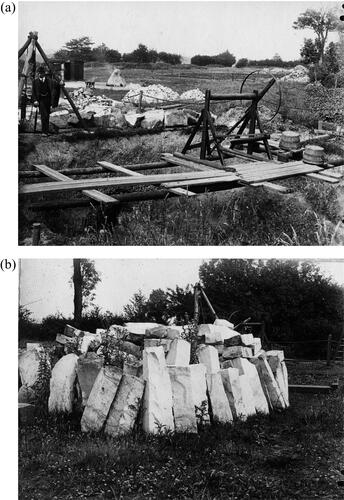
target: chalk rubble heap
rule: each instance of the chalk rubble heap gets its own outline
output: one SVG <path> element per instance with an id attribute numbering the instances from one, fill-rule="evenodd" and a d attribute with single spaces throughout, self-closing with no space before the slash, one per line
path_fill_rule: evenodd
<path id="1" fill-rule="evenodd" d="M 225 320 L 216 320 L 214 324 L 199 324 L 197 335 L 196 361 L 191 364 L 191 344 L 183 338 L 190 334 L 188 327 L 166 326 L 153 323 L 128 323 L 123 327 L 113 325 L 108 331 L 98 329 L 96 333 L 83 332 L 67 325 L 63 334 L 59 334 L 56 339 L 66 353 L 55 365 L 51 374 L 49 404 L 49 412 L 71 413 L 75 404 L 75 394 L 79 394 L 79 403 L 82 409 L 81 428 L 83 432 L 103 432 L 112 437 L 130 432 L 137 427 L 142 427 L 146 433 L 159 433 L 168 431 L 197 433 L 198 424 L 230 423 L 237 419 L 244 420 L 254 414 L 268 414 L 273 410 L 281 410 L 289 407 L 288 386 L 288 377 L 283 351 L 263 351 L 260 339 L 248 334 L 241 334 L 234 329 L 234 325 Z M 21 356 L 20 371 L 23 383 L 34 380 L 39 370 L 32 351 L 26 350 Z M 69 351 L 71 343 L 78 346 L 77 354 Z M 33 361 L 29 371 L 27 359 L 31 355 Z"/>

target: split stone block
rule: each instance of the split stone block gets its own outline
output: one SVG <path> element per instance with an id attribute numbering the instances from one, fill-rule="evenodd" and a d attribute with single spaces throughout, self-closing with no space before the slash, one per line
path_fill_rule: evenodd
<path id="1" fill-rule="evenodd" d="M 141 123 L 141 127 L 145 129 L 155 129 L 163 126 L 164 122 L 164 110 L 160 110 L 156 109 L 157 110 L 152 110 L 145 112 L 144 117 L 144 118 Z"/>
<path id="2" fill-rule="evenodd" d="M 78 356 L 72 353 L 64 356 L 56 363 L 51 373 L 50 386 L 50 393 L 48 403 L 49 412 L 71 413 L 73 409 L 74 397 L 74 392 L 78 360 Z"/>
<path id="3" fill-rule="evenodd" d="M 269 409 L 268 405 L 260 380 L 256 367 L 246 359 L 242 358 L 237 358 L 229 360 L 232 367 L 239 369 L 239 374 L 241 375 L 245 374 L 248 378 L 252 390 L 253 396 L 253 400 L 255 405 L 256 411 L 265 414 L 269 414 Z"/>
<path id="4" fill-rule="evenodd" d="M 65 345 L 69 340 L 70 342 L 70 337 L 67 336 L 63 334 L 57 334 L 56 337 L 55 341 L 63 345 Z"/>
<path id="5" fill-rule="evenodd" d="M 145 333 L 145 337 L 147 338 L 151 338 L 155 339 L 160 338 L 166 338 L 167 336 L 167 327 L 163 326 L 164 325 L 160 325 L 155 327 L 146 329 Z"/>
<path id="6" fill-rule="evenodd" d="M 280 388 L 276 381 L 272 371 L 266 359 L 261 357 L 257 358 L 252 358 L 251 361 L 257 369 L 260 379 L 263 390 L 271 409 L 284 409 L 286 405 Z"/>
<path id="7" fill-rule="evenodd" d="M 207 385 L 211 411 L 212 417 L 213 422 L 226 423 L 233 421 L 233 417 L 225 391 L 222 381 L 220 370 L 216 373 L 211 373 L 206 375 Z"/>
<path id="8" fill-rule="evenodd" d="M 143 428 L 145 432 L 152 433 L 156 433 L 160 430 L 174 430 L 174 425 L 172 409 L 172 391 L 170 377 L 167 368 L 163 347 L 155 347 L 145 348 L 143 352 L 143 377 L 146 382 L 144 395 L 143 414 Z"/>
<path id="9" fill-rule="evenodd" d="M 254 338 L 252 334 L 241 334 L 241 342 L 243 346 L 251 346 L 253 344 L 254 340 Z"/>
<path id="10" fill-rule="evenodd" d="M 232 359 L 241 357 L 246 358 L 248 358 L 252 356 L 252 351 L 250 348 L 241 346 L 229 346 L 224 349 L 222 356 L 225 359 Z"/>
<path id="11" fill-rule="evenodd" d="M 225 339 L 224 340 L 224 345 L 225 347 L 234 346 L 240 346 L 241 344 L 241 336 L 238 332 L 234 332 L 237 334 L 229 338 Z"/>
<path id="12" fill-rule="evenodd" d="M 166 110 L 165 113 L 165 126 L 167 127 L 182 126 L 186 126 L 188 123 L 188 119 L 187 115 L 184 111 L 184 110 L 177 109 L 175 110 Z"/>
<path id="13" fill-rule="evenodd" d="M 166 361 L 167 365 L 184 366 L 189 365 L 190 361 L 190 355 L 191 347 L 190 343 L 182 339 L 174 339 L 171 344 L 169 351 L 166 357 Z"/>
<path id="14" fill-rule="evenodd" d="M 131 127 L 138 127 L 144 118 L 146 116 L 143 114 L 134 113 L 130 112 L 132 113 L 126 113 L 124 116 L 124 118 L 127 124 Z"/>
<path id="15" fill-rule="evenodd" d="M 139 336 L 145 336 L 145 333 L 147 329 L 152 329 L 152 328 L 160 326 L 158 323 L 150 322 L 141 322 L 143 323 L 135 322 L 128 322 L 124 324 L 124 328 L 131 334 L 133 334 Z"/>
<path id="16" fill-rule="evenodd" d="M 112 403 L 114 399 L 120 382 L 122 377 L 122 370 L 114 366 L 106 366 L 100 370 L 89 395 L 88 400 L 81 419 L 81 430 L 84 432 L 98 432 L 102 429 L 108 415 Z"/>
<path id="17" fill-rule="evenodd" d="M 284 355 L 283 351 L 268 351 L 266 354 L 268 363 L 272 371 L 276 381 L 281 391 L 286 407 L 289 407 L 289 397 L 288 378 L 288 374 L 286 365 L 284 359 Z"/>
<path id="18" fill-rule="evenodd" d="M 198 423 L 205 424 L 210 423 L 207 391 L 206 374 L 206 366 L 203 364 L 193 364 L 189 366 L 191 375 L 191 381 L 193 397 L 194 405 L 197 419 Z"/>
<path id="19" fill-rule="evenodd" d="M 168 370 L 171 382 L 172 391 L 174 423 L 176 432 L 180 432 L 197 433 L 197 426 L 194 402 L 192 387 L 191 371 L 189 366 L 168 366 Z"/>
<path id="20" fill-rule="evenodd" d="M 254 337 L 253 340 L 252 345 L 251 343 L 249 347 L 252 349 L 253 352 L 253 356 L 256 356 L 262 349 L 261 339 L 258 337 Z"/>
<path id="21" fill-rule="evenodd" d="M 18 363 L 19 363 L 19 372 L 22 385 L 25 385 L 29 387 L 33 386 L 37 381 L 39 377 L 40 356 L 39 352 L 35 349 L 25 351 L 20 355 Z"/>
<path id="22" fill-rule="evenodd" d="M 252 389 L 248 378 L 246 374 L 243 374 L 239 375 L 239 384 L 240 384 L 243 403 L 246 411 L 247 416 L 254 415 L 256 414 L 256 411 L 254 398 Z"/>
<path id="23" fill-rule="evenodd" d="M 164 350 L 165 354 L 169 351 L 172 341 L 172 340 L 165 338 L 167 339 L 153 338 L 145 338 L 144 341 L 144 348 L 162 346 Z"/>
<path id="24" fill-rule="evenodd" d="M 268 360 L 270 366 L 273 372 L 274 373 L 275 373 L 279 365 L 283 360 L 284 362 L 284 351 L 280 350 L 271 350 L 266 352 L 266 356 Z"/>
<path id="25" fill-rule="evenodd" d="M 113 437 L 131 432 L 133 430 L 139 411 L 143 395 L 145 383 L 143 379 L 127 374 L 123 374 L 117 392 L 110 409 L 105 427 L 105 433 Z"/>
<path id="26" fill-rule="evenodd" d="M 99 356 L 95 353 L 90 353 L 86 356 L 80 356 L 78 360 L 77 369 L 77 375 L 82 397 L 82 407 L 86 406 L 88 398 L 93 386 L 96 379 L 103 365 L 103 358 Z"/>
<path id="27" fill-rule="evenodd" d="M 240 382 L 239 370 L 235 368 L 229 368 L 220 370 L 222 381 L 229 404 L 234 418 L 242 420 L 246 420 L 248 415 L 246 407 L 243 400 L 242 392 L 242 388 Z"/>
<path id="28" fill-rule="evenodd" d="M 208 346 L 202 345 L 198 347 L 196 353 L 197 357 L 200 363 L 205 364 L 208 374 L 217 373 L 220 369 L 218 354 L 217 350 L 212 346 L 208 345 Z"/>
<path id="29" fill-rule="evenodd" d="M 180 331 L 176 328 L 168 328 L 166 334 L 167 332 L 167 339 L 173 340 L 176 339 L 180 338 Z"/>
<path id="30" fill-rule="evenodd" d="M 225 326 L 231 329 L 234 329 L 234 324 L 228 321 L 229 320 L 221 319 L 217 319 L 214 321 L 214 325 L 221 326 Z"/>

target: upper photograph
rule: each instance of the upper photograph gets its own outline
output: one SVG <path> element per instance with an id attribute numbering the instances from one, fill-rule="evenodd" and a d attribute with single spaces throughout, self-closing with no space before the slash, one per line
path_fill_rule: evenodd
<path id="1" fill-rule="evenodd" d="M 234 246 L 319 246 L 344 244 L 344 29 L 342 2 L 138 2 L 39 1 L 19 3 L 18 75 L 19 175 L 19 245 Z"/>

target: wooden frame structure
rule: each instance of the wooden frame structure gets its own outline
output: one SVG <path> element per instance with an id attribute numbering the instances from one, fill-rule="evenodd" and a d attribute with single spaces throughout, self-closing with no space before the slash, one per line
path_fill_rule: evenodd
<path id="1" fill-rule="evenodd" d="M 214 150 L 216 150 L 221 164 L 224 165 L 224 157 L 229 155 L 232 156 L 243 156 L 252 155 L 255 144 L 262 143 L 265 149 L 268 159 L 273 159 L 268 141 L 270 135 L 264 132 L 262 126 L 258 111 L 258 103 L 270 89 L 276 81 L 273 77 L 267 84 L 261 92 L 255 90 L 251 93 L 245 93 L 221 95 L 214 94 L 208 89 L 205 94 L 205 103 L 199 118 L 192 131 L 182 151 L 183 155 L 193 149 L 200 148 L 200 159 L 204 160 L 211 157 Z M 225 136 L 221 137 L 218 136 L 215 129 L 215 124 L 210 111 L 210 103 L 214 101 L 251 101 L 243 116 L 231 127 Z M 247 144 L 247 153 L 239 152 L 235 150 L 235 146 Z M 232 139 L 230 148 L 223 147 L 221 143 L 228 137 Z M 192 143 L 198 131 L 202 133 L 201 142 L 197 143 Z M 246 128 L 248 128 L 248 135 L 243 134 Z M 255 133 L 258 126 L 259 133 Z"/>
<path id="2" fill-rule="evenodd" d="M 29 33 L 28 38 L 24 45 L 18 52 L 18 60 L 27 50 L 27 53 L 22 71 L 19 79 L 18 92 L 18 106 L 22 111 L 22 116 L 25 116 L 26 98 L 24 95 L 24 91 L 25 83 L 29 77 L 30 70 L 30 66 L 33 65 L 33 78 L 35 77 L 36 59 L 36 51 L 37 49 L 53 78 L 57 79 L 58 81 L 56 73 L 53 67 L 38 41 L 38 33 L 35 31 Z M 79 111 L 66 88 L 65 89 L 64 83 L 60 83 L 60 88 L 71 106 L 81 125 L 84 130 L 87 130 L 87 127 L 79 112 Z"/>

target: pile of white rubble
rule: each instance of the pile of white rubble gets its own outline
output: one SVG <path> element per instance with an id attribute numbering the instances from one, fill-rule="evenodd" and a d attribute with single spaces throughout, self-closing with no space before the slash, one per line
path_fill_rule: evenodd
<path id="1" fill-rule="evenodd" d="M 51 370 L 49 403 L 49 411 L 53 413 L 71 413 L 76 404 L 76 395 L 83 408 L 81 426 L 82 432 L 104 432 L 112 437 L 130 432 L 137 426 L 141 426 L 146 433 L 157 433 L 168 430 L 179 432 L 197 433 L 197 424 L 229 423 L 236 419 L 245 420 L 249 415 L 266 414 L 275 409 L 281 410 L 289 406 L 287 369 L 285 365 L 283 351 L 265 351 L 261 349 L 261 340 L 250 334 L 241 334 L 234 330 L 234 325 L 225 320 L 216 320 L 214 324 L 199 325 L 197 336 L 196 362 L 190 365 L 191 343 L 182 338 L 187 330 L 176 326 L 167 327 L 153 323 L 128 323 L 123 327 L 113 326 L 107 331 L 99 330 L 94 334 L 79 331 L 67 325 L 63 335 L 58 335 L 56 341 L 65 346 L 67 353 L 70 340 L 77 341 L 80 351 L 63 355 Z M 39 351 L 31 347 L 20 355 L 19 369 L 23 387 L 34 386 L 37 375 Z M 107 349 L 109 339 L 118 340 L 118 350 L 112 362 Z"/>
<path id="2" fill-rule="evenodd" d="M 281 81 L 293 81 L 301 83 L 308 83 L 311 81 L 310 80 L 307 68 L 301 65 L 297 65 L 284 76 L 281 79 Z"/>

